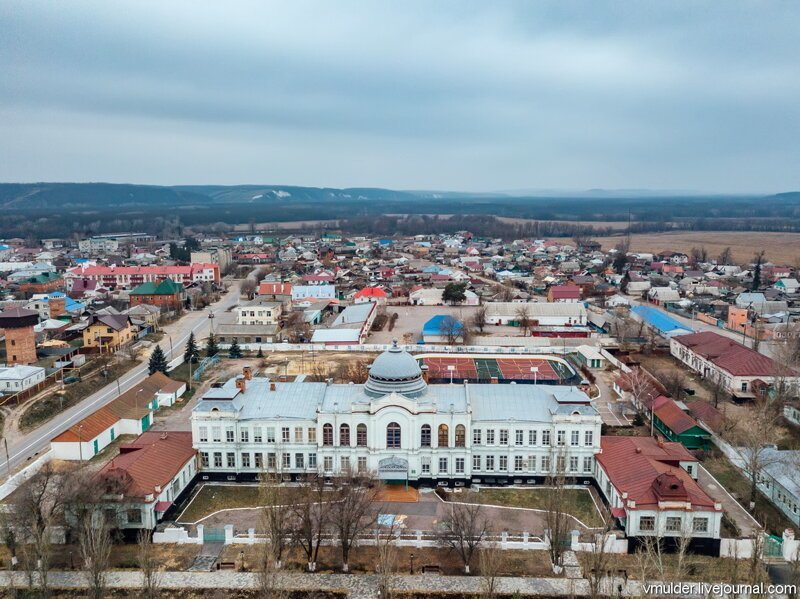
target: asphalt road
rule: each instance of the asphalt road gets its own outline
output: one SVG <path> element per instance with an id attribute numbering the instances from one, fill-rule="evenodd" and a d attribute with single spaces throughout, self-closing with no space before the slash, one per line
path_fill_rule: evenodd
<path id="1" fill-rule="evenodd" d="M 116 380 L 27 434 L 8 446 L 8 461 L 4 451 L 0 463 L 0 478 L 4 479 L 7 475 L 9 461 L 12 472 L 48 449 L 50 440 L 71 426 L 118 396 L 118 388 Z M 189 312 L 178 321 L 163 327 L 164 337 L 159 343 L 169 361 L 182 355 L 190 333 L 194 332 L 198 340 L 207 336 L 211 321 L 209 315 L 213 313 L 215 324 L 219 322 L 219 316 L 239 302 L 238 283 L 233 283 L 226 295 L 209 309 L 203 311 Z M 119 388 L 123 393 L 146 379 L 148 366 L 145 362 L 122 376 L 119 380 Z"/>

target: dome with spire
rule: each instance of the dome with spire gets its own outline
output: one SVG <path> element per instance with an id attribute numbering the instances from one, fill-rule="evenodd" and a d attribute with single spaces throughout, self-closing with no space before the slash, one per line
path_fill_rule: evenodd
<path id="1" fill-rule="evenodd" d="M 395 339 L 391 348 L 378 356 L 373 362 L 369 369 L 369 375 L 363 391 L 369 396 L 377 398 L 393 392 L 412 398 L 419 397 L 425 393 L 427 386 L 423 378 L 422 371 L 417 361 L 410 354 L 399 347 Z"/>

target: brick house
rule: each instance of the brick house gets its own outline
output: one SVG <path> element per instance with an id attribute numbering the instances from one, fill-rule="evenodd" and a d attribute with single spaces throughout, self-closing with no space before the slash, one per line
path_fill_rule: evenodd
<path id="1" fill-rule="evenodd" d="M 146 304 L 174 310 L 180 307 L 184 301 L 186 296 L 185 289 L 181 283 L 177 283 L 169 279 L 164 279 L 159 282 L 147 282 L 138 286 L 130 292 L 130 303 L 132 307 L 142 304 Z"/>

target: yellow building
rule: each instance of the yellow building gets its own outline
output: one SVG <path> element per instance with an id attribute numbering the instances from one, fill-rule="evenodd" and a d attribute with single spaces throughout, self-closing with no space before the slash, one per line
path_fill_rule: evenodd
<path id="1" fill-rule="evenodd" d="M 135 330 L 128 315 L 119 314 L 92 315 L 89 325 L 83 332 L 84 347 L 100 348 L 101 353 L 116 350 L 134 340 L 135 336 Z"/>

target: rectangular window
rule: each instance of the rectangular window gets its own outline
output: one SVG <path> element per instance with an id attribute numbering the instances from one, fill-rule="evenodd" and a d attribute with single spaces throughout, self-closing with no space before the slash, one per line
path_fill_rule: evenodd
<path id="1" fill-rule="evenodd" d="M 574 430 L 572 431 L 571 432 L 571 446 L 578 446 L 579 444 L 579 432 L 580 431 Z"/>
<path id="2" fill-rule="evenodd" d="M 142 511 L 139 509 L 130 509 L 126 511 L 128 523 L 142 523 Z"/>
<path id="3" fill-rule="evenodd" d="M 248 453 L 243 453 L 241 454 L 242 458 L 242 467 L 245 468 L 249 468 L 251 467 L 250 454 Z"/>
<path id="4" fill-rule="evenodd" d="M 495 457 L 493 456 L 486 456 L 486 470 L 489 471 L 494 471 L 495 461 Z"/>
<path id="5" fill-rule="evenodd" d="M 262 431 L 261 427 L 256 426 L 253 430 L 253 438 L 255 443 L 261 443 L 262 441 Z"/>
<path id="6" fill-rule="evenodd" d="M 473 432 L 473 442 L 472 440 L 473 445 L 480 445 L 481 443 L 481 429 L 474 429 Z"/>
<path id="7" fill-rule="evenodd" d="M 529 443 L 530 446 L 535 446 L 537 443 L 537 431 L 535 430 L 530 430 L 528 435 L 529 439 L 528 443 Z"/>
<path id="8" fill-rule="evenodd" d="M 570 457 L 570 472 L 577 472 L 578 470 L 578 457 L 572 456 L 574 457 Z"/>
<path id="9" fill-rule="evenodd" d="M 365 457 L 358 457 L 357 464 L 358 472 L 361 473 L 365 473 L 367 470 L 367 458 Z"/>
<path id="10" fill-rule="evenodd" d="M 315 453 L 309 453 L 308 456 L 308 465 L 309 469 L 316 469 L 317 467 L 317 454 Z"/>
<path id="11" fill-rule="evenodd" d="M 556 471 L 560 474 L 565 472 L 566 466 L 566 461 L 565 456 L 559 456 L 557 457 L 556 466 Z"/>
<path id="12" fill-rule="evenodd" d="M 481 469 L 481 456 L 479 455 L 473 455 L 472 458 L 472 470 L 475 471 L 480 471 Z"/>
<path id="13" fill-rule="evenodd" d="M 240 438 L 242 443 L 248 443 L 249 441 L 249 430 L 245 428 L 244 428 L 240 430 Z"/>
<path id="14" fill-rule="evenodd" d="M 274 427 L 267 427 L 266 431 L 267 443 L 276 443 L 275 429 Z"/>
<path id="15" fill-rule="evenodd" d="M 260 470 L 263 466 L 263 454 L 260 452 L 256 452 L 254 455 L 254 459 L 255 467 Z"/>
<path id="16" fill-rule="evenodd" d="M 232 428 L 227 428 L 226 431 L 226 442 L 229 443 L 234 443 L 235 441 L 235 430 Z"/>
<path id="17" fill-rule="evenodd" d="M 509 439 L 509 434 L 507 429 L 500 429 L 499 438 L 500 445 L 508 445 Z"/>
<path id="18" fill-rule="evenodd" d="M 290 428 L 288 427 L 282 427 L 281 431 L 282 443 L 289 443 L 290 441 Z"/>
<path id="19" fill-rule="evenodd" d="M 200 426 L 198 430 L 199 442 L 203 443 L 208 441 L 208 428 L 205 426 Z"/>
<path id="20" fill-rule="evenodd" d="M 546 455 L 542 456 L 541 465 L 541 470 L 546 473 L 549 473 L 551 469 L 551 460 L 550 456 Z"/>
<path id="21" fill-rule="evenodd" d="M 495 433 L 494 429 L 487 429 L 486 432 L 486 441 L 487 445 L 494 445 L 495 439 Z"/>
<path id="22" fill-rule="evenodd" d="M 655 531 L 655 518 L 652 516 L 641 516 L 639 519 L 639 531 Z"/>
<path id="23" fill-rule="evenodd" d="M 221 428 L 217 426 L 213 426 L 215 427 L 212 427 L 212 438 L 213 442 L 221 442 Z"/>
<path id="24" fill-rule="evenodd" d="M 343 474 L 344 473 L 348 472 L 350 469 L 350 462 L 349 457 L 345 456 L 341 456 L 340 459 L 340 470 Z"/>
<path id="25" fill-rule="evenodd" d="M 276 454 L 272 452 L 268 453 L 267 454 L 267 467 L 270 471 L 274 471 L 276 468 Z"/>
<path id="26" fill-rule="evenodd" d="M 546 430 L 542 431 L 542 445 L 545 446 L 550 446 L 551 442 L 551 431 L 549 430 Z"/>
<path id="27" fill-rule="evenodd" d="M 282 456 L 282 469 L 287 469 L 291 468 L 291 458 L 289 453 L 283 451 Z"/>
<path id="28" fill-rule="evenodd" d="M 499 456 L 499 470 L 502 471 L 507 471 L 508 469 L 508 456 Z"/>
<path id="29" fill-rule="evenodd" d="M 564 430 L 558 430 L 557 433 L 557 445 L 560 446 L 564 446 L 566 443 L 566 431 Z"/>
<path id="30" fill-rule="evenodd" d="M 590 457 L 584 457 L 583 460 L 583 469 L 584 473 L 591 473 L 592 471 L 592 458 Z"/>
<path id="31" fill-rule="evenodd" d="M 668 532 L 681 532 L 682 518 L 680 517 L 666 517 L 666 523 L 665 530 Z"/>
<path id="32" fill-rule="evenodd" d="M 524 431 L 522 430 L 516 430 L 515 433 L 515 445 L 520 446 L 524 445 Z"/>
<path id="33" fill-rule="evenodd" d="M 236 464 L 235 453 L 231 452 L 227 452 L 226 457 L 226 461 L 228 469 L 229 468 L 235 468 Z"/>
<path id="34" fill-rule="evenodd" d="M 215 452 L 214 455 L 214 467 L 217 468 L 221 468 L 222 466 L 222 453 L 220 452 Z"/>
<path id="35" fill-rule="evenodd" d="M 422 473 L 427 474 L 431 473 L 430 472 L 431 464 L 430 459 L 429 457 L 423 457 L 421 461 L 421 467 Z"/>
<path id="36" fill-rule="evenodd" d="M 209 456 L 208 452 L 202 452 L 200 453 L 201 457 L 201 463 L 203 468 L 208 468 L 209 466 Z"/>
<path id="37" fill-rule="evenodd" d="M 439 459 L 439 474 L 447 474 L 448 470 L 448 459 L 443 457 L 442 457 L 440 458 Z"/>
<path id="38" fill-rule="evenodd" d="M 523 461 L 524 463 L 523 456 L 518 455 L 514 457 L 514 468 L 515 472 L 519 472 L 523 471 Z"/>
<path id="39" fill-rule="evenodd" d="M 308 437 L 308 443 L 315 444 L 316 442 L 316 428 L 314 427 L 308 427 L 307 431 Z"/>
<path id="40" fill-rule="evenodd" d="M 325 455 L 323 465 L 325 473 L 326 472 L 331 472 L 333 469 L 333 460 L 332 456 L 326 456 Z"/>
<path id="41" fill-rule="evenodd" d="M 589 431 L 585 431 L 584 436 L 584 445 L 588 447 L 594 446 L 593 445 L 593 432 L 594 431 L 590 430 Z"/>
<path id="42" fill-rule="evenodd" d="M 456 473 L 459 474 L 463 474 L 465 470 L 465 462 L 464 458 L 457 458 L 455 459 L 455 463 Z"/>
<path id="43" fill-rule="evenodd" d="M 693 531 L 699 533 L 704 533 L 708 532 L 708 526 L 709 522 L 708 518 L 702 517 L 694 517 L 693 520 Z"/>
<path id="44" fill-rule="evenodd" d="M 295 468 L 299 469 L 303 469 L 304 467 L 304 454 L 302 453 L 296 453 L 295 456 Z"/>
<path id="45" fill-rule="evenodd" d="M 529 455 L 528 458 L 528 471 L 531 472 L 535 472 L 536 470 L 536 456 L 534 455 Z"/>
<path id="46" fill-rule="evenodd" d="M 295 427 L 294 432 L 294 442 L 297 443 L 302 443 L 303 441 L 303 428 L 301 427 Z"/>

